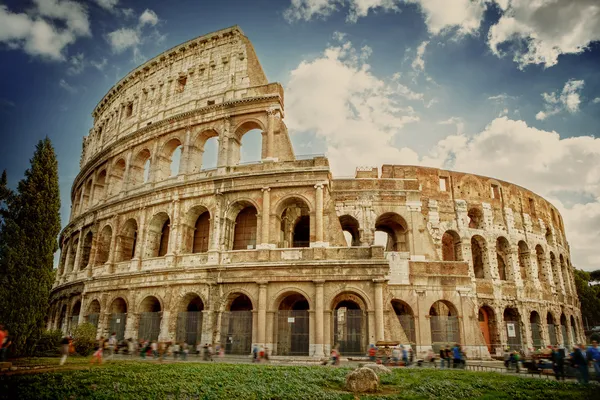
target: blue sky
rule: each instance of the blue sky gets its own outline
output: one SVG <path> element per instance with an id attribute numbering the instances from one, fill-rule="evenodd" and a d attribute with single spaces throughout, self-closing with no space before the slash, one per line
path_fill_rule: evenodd
<path id="1" fill-rule="evenodd" d="M 70 186 L 79 169 L 82 138 L 92 126 L 91 111 L 109 88 L 129 71 L 150 57 L 187 40 L 237 23 L 252 42 L 269 80 L 281 82 L 286 90 L 286 121 L 297 154 L 327 153 L 335 176 L 352 175 L 355 167 L 388 163 L 420 164 L 490 175 L 522 185 L 550 199 L 562 212 L 576 267 L 596 270 L 600 264 L 600 160 L 599 128 L 600 122 L 600 6 L 597 0 L 553 0 L 533 2 L 522 0 L 314 0 L 245 1 L 11 0 L 0 2 L 0 169 L 7 169 L 12 187 L 23 175 L 37 141 L 48 134 L 58 152 L 63 224 L 67 223 L 70 205 Z"/>

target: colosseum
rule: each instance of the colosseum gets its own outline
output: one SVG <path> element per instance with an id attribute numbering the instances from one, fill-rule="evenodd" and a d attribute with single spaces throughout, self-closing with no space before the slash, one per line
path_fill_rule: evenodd
<path id="1" fill-rule="evenodd" d="M 417 166 L 384 165 L 380 168 L 357 168 L 354 178 L 334 178 L 326 157 L 295 155 L 285 124 L 283 86 L 268 82 L 252 45 L 239 27 L 235 26 L 187 41 L 137 67 L 112 87 L 93 111 L 94 126 L 84 139 L 79 173 L 72 184 L 70 221 L 60 235 L 61 256 L 50 301 L 48 327 L 70 333 L 81 320 L 96 325 L 99 338 L 115 331 L 119 339 L 143 339 L 222 344 L 228 354 L 250 354 L 252 345 L 267 346 L 275 356 L 324 357 L 336 344 L 343 355 L 363 355 L 371 343 L 394 341 L 412 346 L 418 354 L 442 345 L 460 343 L 470 358 L 490 358 L 508 347 L 527 350 L 553 344 L 570 345 L 583 339 L 583 327 L 562 217 L 550 203 L 529 190 L 507 182 L 471 174 Z M 257 162 L 241 162 L 245 134 L 256 131 L 261 144 Z"/>

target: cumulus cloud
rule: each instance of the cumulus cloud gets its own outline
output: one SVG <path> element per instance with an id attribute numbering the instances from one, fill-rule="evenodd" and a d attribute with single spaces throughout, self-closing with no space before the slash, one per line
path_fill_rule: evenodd
<path id="1" fill-rule="evenodd" d="M 310 132 L 325 141 L 332 168 L 337 174 L 352 174 L 356 165 L 356 160 L 360 160 L 362 165 L 377 165 L 381 163 L 402 160 L 408 163 L 417 161 L 417 154 L 409 149 L 398 149 L 392 145 L 393 138 L 403 126 L 420 119 L 412 108 L 402 103 L 402 96 L 398 94 L 393 80 L 385 81 L 374 76 L 370 71 L 368 60 L 369 49 L 355 49 L 349 41 L 328 47 L 317 59 L 302 62 L 292 73 L 286 88 L 286 123 L 293 134 Z"/>
<path id="2" fill-rule="evenodd" d="M 140 44 L 140 38 L 137 30 L 129 28 L 121 28 L 117 30 L 107 34 L 108 41 L 114 53 L 121 53 L 127 49 L 135 47 Z"/>
<path id="3" fill-rule="evenodd" d="M 464 122 L 462 118 L 456 117 L 450 117 L 449 119 L 442 121 L 438 122 L 438 124 L 443 125 L 455 125 L 456 129 L 456 134 L 461 136 L 464 132 Z"/>
<path id="4" fill-rule="evenodd" d="M 149 9 L 147 9 L 140 15 L 139 20 L 139 22 L 141 26 L 148 25 L 155 26 L 158 22 L 158 18 L 157 14 L 153 11 Z"/>
<path id="5" fill-rule="evenodd" d="M 73 43 L 79 38 L 91 35 L 88 14 L 86 8 L 80 3 L 69 0 L 34 0 L 34 6 L 23 13 L 15 13 L 9 10 L 7 6 L 0 4 L 0 43 L 4 43 L 11 49 L 20 49 L 33 56 L 38 56 L 49 60 L 62 61 L 66 60 L 64 53 L 66 47 Z"/>
<path id="6" fill-rule="evenodd" d="M 101 7 L 109 11 L 113 11 L 118 3 L 119 3 L 119 0 L 95 0 L 96 3 Z"/>
<path id="7" fill-rule="evenodd" d="M 348 7 L 347 21 L 352 22 L 356 22 L 358 18 L 367 16 L 370 11 L 399 11 L 397 4 L 398 0 L 291 0 L 291 5 L 284 11 L 284 17 L 291 22 L 299 20 L 303 20 L 308 21 L 314 18 L 323 18 L 327 17 L 342 7 Z"/>
<path id="8" fill-rule="evenodd" d="M 592 102 L 593 104 L 597 104 L 600 103 L 600 97 L 597 97 L 593 99 Z"/>
<path id="9" fill-rule="evenodd" d="M 546 68 L 557 64 L 559 56 L 563 54 L 575 54 L 583 52 L 592 42 L 600 40 L 600 12 L 597 0 L 556 0 L 550 1 L 508 0 L 496 1 L 502 13 L 498 22 L 491 27 L 488 35 L 489 45 L 495 55 L 501 56 L 507 53 L 512 54 L 514 60 L 522 68 L 530 64 L 543 64 Z M 509 44 L 509 49 L 503 52 L 501 45 Z"/>
<path id="10" fill-rule="evenodd" d="M 110 45 L 113 52 L 117 54 L 121 53 L 128 49 L 132 49 L 132 58 L 135 63 L 139 64 L 145 61 L 145 57 L 141 53 L 140 45 L 152 38 L 155 43 L 159 43 L 166 39 L 164 35 L 160 34 L 156 28 L 152 28 L 149 33 L 147 27 L 155 27 L 158 23 L 159 19 L 156 13 L 149 9 L 147 9 L 139 16 L 137 25 L 129 27 L 123 27 L 107 34 L 106 38 Z"/>
<path id="11" fill-rule="evenodd" d="M 543 120 L 564 110 L 570 113 L 575 113 L 579 110 L 579 106 L 581 102 L 579 91 L 584 87 L 584 80 L 576 80 L 570 79 L 564 86 L 561 93 L 557 94 L 556 92 L 547 93 L 543 93 L 542 96 L 544 99 L 544 111 L 541 111 L 536 114 L 536 119 Z"/>
<path id="12" fill-rule="evenodd" d="M 412 69 L 416 71 L 423 71 L 425 68 L 424 54 L 429 41 L 423 41 L 417 48 L 416 56 L 411 65 Z"/>

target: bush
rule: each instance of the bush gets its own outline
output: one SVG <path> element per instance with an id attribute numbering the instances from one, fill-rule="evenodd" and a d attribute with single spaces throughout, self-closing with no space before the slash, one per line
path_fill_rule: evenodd
<path id="1" fill-rule="evenodd" d="M 35 353 L 36 356 L 53 356 L 58 354 L 60 343 L 63 337 L 63 334 L 61 330 L 48 330 L 43 332 L 36 346 Z"/>
<path id="2" fill-rule="evenodd" d="M 83 323 L 78 325 L 73 335 L 75 351 L 79 354 L 83 356 L 87 356 L 91 354 L 94 348 L 97 329 L 93 324 L 89 323 Z"/>

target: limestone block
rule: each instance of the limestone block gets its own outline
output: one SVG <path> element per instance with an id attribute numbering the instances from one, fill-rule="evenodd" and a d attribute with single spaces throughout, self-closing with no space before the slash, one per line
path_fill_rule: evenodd
<path id="1" fill-rule="evenodd" d="M 358 393 L 377 392 L 379 385 L 379 378 L 373 369 L 362 367 L 350 372 L 346 377 L 346 389 L 353 392 Z"/>

